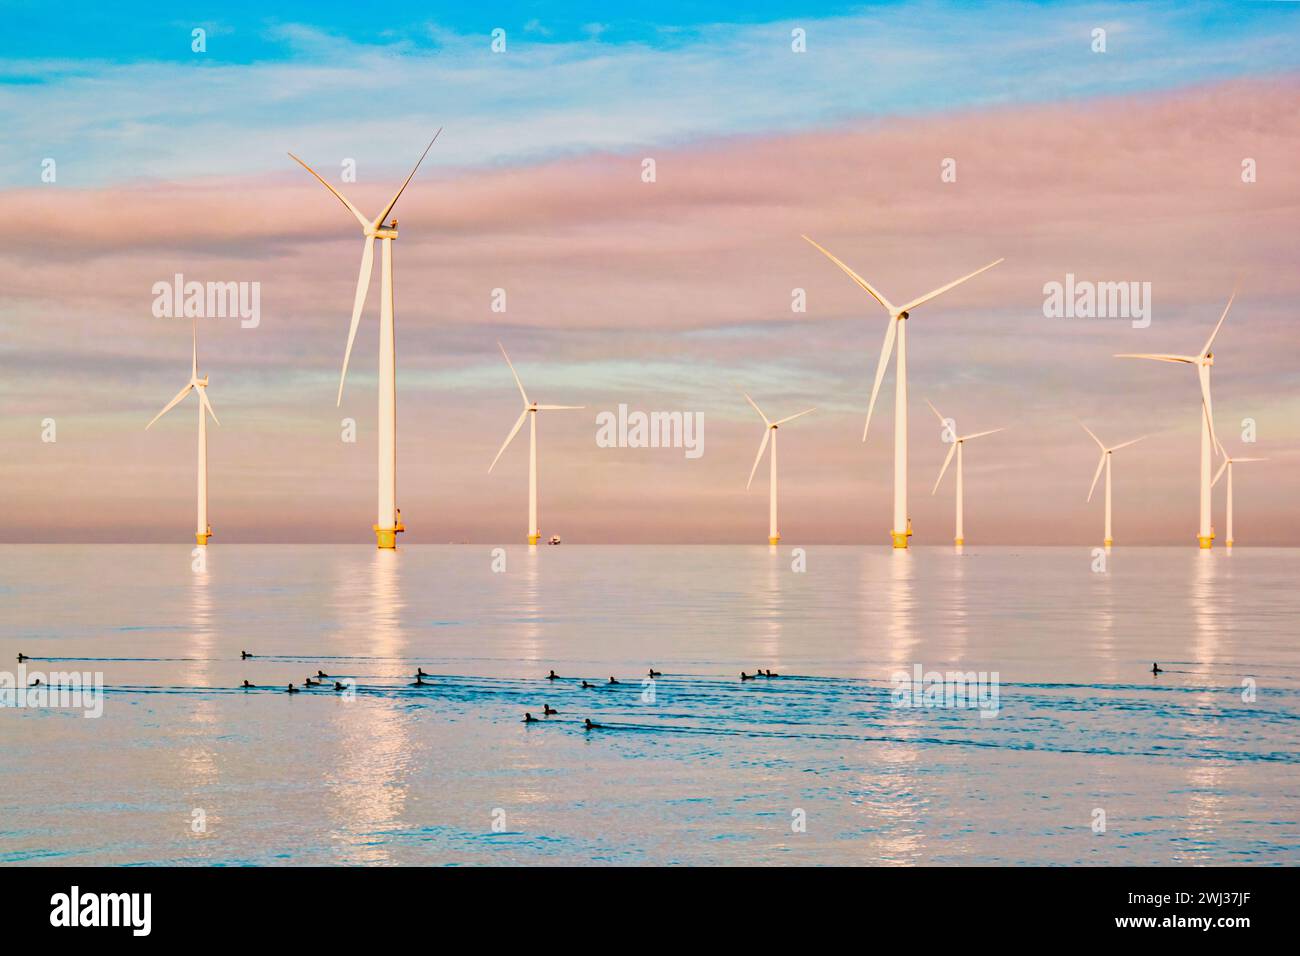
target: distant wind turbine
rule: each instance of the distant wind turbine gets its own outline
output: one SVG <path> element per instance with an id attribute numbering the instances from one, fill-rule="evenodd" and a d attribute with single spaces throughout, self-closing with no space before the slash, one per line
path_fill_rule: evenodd
<path id="1" fill-rule="evenodd" d="M 394 320 L 392 243 L 398 236 L 396 219 L 385 225 L 386 220 L 440 133 L 440 128 L 396 194 L 373 220 L 368 220 L 351 202 L 296 155 L 288 154 L 331 192 L 355 217 L 363 231 L 363 250 L 351 321 L 336 404 L 340 405 L 350 357 L 373 271 L 374 239 L 382 240 L 378 406 L 378 497 L 377 520 L 373 528 L 379 549 L 396 548 L 396 534 L 405 530 L 396 503 L 396 413 Z"/>
<path id="2" fill-rule="evenodd" d="M 776 546 L 779 542 L 778 509 L 777 430 L 780 426 L 812 412 L 817 409 L 810 408 L 796 414 L 772 422 L 748 394 L 742 392 L 745 398 L 760 416 L 765 424 L 764 434 L 746 487 L 751 487 L 757 468 L 770 441 L 771 446 L 769 504 L 769 545 Z"/>
<path id="3" fill-rule="evenodd" d="M 196 529 L 195 535 L 198 546 L 206 546 L 212 533 L 208 520 L 207 482 L 207 441 L 206 414 L 210 414 L 216 423 L 220 424 L 207 396 L 208 376 L 199 378 L 197 370 L 197 336 L 195 323 L 192 327 L 192 363 L 190 380 L 176 395 L 146 426 L 146 431 L 170 410 L 178 404 L 192 391 L 197 391 L 199 397 L 198 416 L 198 443 Z"/>
<path id="4" fill-rule="evenodd" d="M 1211 480 L 1212 455 L 1219 446 L 1214 432 L 1213 413 L 1210 386 L 1210 369 L 1214 363 L 1213 344 L 1237 294 L 1235 289 L 1227 303 L 1220 319 L 1200 353 L 1194 356 L 1165 354 L 1119 354 L 1115 357 L 1146 359 L 1167 362 L 1193 364 L 1197 368 L 1202 400 L 1201 431 L 1200 496 L 1198 540 L 1201 549 L 1211 549 L 1214 536 L 1211 507 Z"/>
<path id="5" fill-rule="evenodd" d="M 1223 475 L 1226 469 L 1227 477 L 1226 492 L 1227 496 L 1226 513 L 1226 548 L 1232 548 L 1234 543 L 1233 530 L 1233 465 L 1238 463 L 1266 461 L 1266 458 L 1244 457 L 1233 458 L 1227 454 L 1221 443 L 1218 447 L 1225 460 L 1213 478 L 1212 484 L 1216 484 Z"/>
<path id="6" fill-rule="evenodd" d="M 869 283 L 823 247 L 804 234 L 804 239 L 825 255 L 883 307 L 889 315 L 885 338 L 878 364 L 863 434 L 865 442 L 875 403 L 896 338 L 897 340 L 896 395 L 895 402 L 894 509 L 891 535 L 894 548 L 906 548 L 911 531 L 907 503 L 907 395 L 905 322 L 911 310 L 935 298 L 1004 261 L 1000 258 L 969 274 L 899 306 L 894 305 Z"/>
<path id="7" fill-rule="evenodd" d="M 530 429 L 529 473 L 529 517 L 528 544 L 536 545 L 540 537 L 538 521 L 537 466 L 537 436 L 536 413 L 543 410 L 578 410 L 585 406 L 549 405 L 542 405 L 530 400 L 503 346 L 498 342 L 499 347 L 510 369 L 523 401 L 523 410 L 488 469 L 490 474 L 501 456 L 523 426 L 525 419 L 529 419 Z"/>
<path id="8" fill-rule="evenodd" d="M 1004 427 L 962 436 L 954 435 L 953 441 L 930 494 L 934 495 L 955 453 L 957 462 L 956 469 L 956 513 L 954 545 L 960 549 L 964 544 L 964 527 L 963 446 L 966 441 L 1000 432 Z M 934 405 L 927 400 L 927 403 L 946 430 L 949 426 L 949 420 L 944 418 Z"/>
<path id="9" fill-rule="evenodd" d="M 1080 424 L 1101 450 L 1101 456 L 1086 501 L 1091 501 L 1098 480 L 1104 467 L 1106 476 L 1105 489 L 1105 515 L 1104 546 L 1108 550 L 1113 546 L 1112 529 L 1112 493 L 1111 454 L 1115 451 L 1133 445 L 1148 436 L 1143 436 L 1112 447 L 1105 446 L 1092 430 L 1080 421 Z"/>

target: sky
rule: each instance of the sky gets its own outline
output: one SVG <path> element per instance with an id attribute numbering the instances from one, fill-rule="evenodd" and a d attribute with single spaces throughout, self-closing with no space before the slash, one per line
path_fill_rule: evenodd
<path id="1" fill-rule="evenodd" d="M 1114 359 L 1114 352 L 1198 352 L 1236 286 L 1240 290 L 1214 348 L 1215 425 L 1231 454 L 1268 458 L 1235 473 L 1238 544 L 1300 545 L 1300 507 L 1293 494 L 1300 412 L 1295 364 L 1300 202 L 1300 3 L 748 4 L 656 4 L 633 19 L 613 18 L 606 4 L 387 5 L 382 22 L 364 5 L 177 5 L 17 4 L 0 39 L 0 199 L 0 541 L 188 541 L 194 524 L 195 412 L 192 397 L 146 433 L 144 426 L 189 378 L 190 319 L 155 316 L 155 283 L 185 280 L 257 284 L 257 325 L 227 316 L 198 318 L 199 358 L 221 426 L 210 428 L 210 516 L 217 542 L 373 541 L 379 277 L 375 276 L 340 408 L 334 402 L 356 280 L 358 232 L 349 214 L 285 154 L 292 149 L 370 214 L 381 209 L 437 129 L 443 130 L 395 212 L 400 503 L 411 543 L 520 542 L 527 530 L 526 434 L 487 472 L 520 407 L 498 340 L 508 349 L 531 397 L 585 409 L 543 415 L 539 427 L 541 530 L 573 542 L 763 542 L 767 535 L 767 466 L 745 487 L 763 429 L 742 388 L 773 418 L 818 408 L 780 433 L 781 530 L 786 543 L 887 543 L 892 504 L 893 366 L 864 444 L 861 430 L 886 323 L 881 308 L 799 237 L 807 232 L 900 302 L 1005 256 L 1004 263 L 915 312 L 908 322 L 913 543 L 946 544 L 953 535 L 952 478 L 930 493 L 947 449 L 926 398 L 966 432 L 1005 427 L 965 452 L 967 543 L 1088 544 L 1101 539 L 1101 500 L 1085 501 L 1098 455 L 1079 419 L 1111 443 L 1148 436 L 1114 456 L 1116 541 L 1189 545 L 1196 531 L 1200 399 L 1189 367 Z M 598 447 L 596 415 L 619 407 L 703 415 L 705 451 Z M 1150 320 L 1045 316 L 1045 284 L 1077 280 L 1150 284 Z M 1223 524 L 1224 484 L 1215 487 L 1215 524 Z M 356 442 L 342 441 L 344 418 L 356 420 Z"/>

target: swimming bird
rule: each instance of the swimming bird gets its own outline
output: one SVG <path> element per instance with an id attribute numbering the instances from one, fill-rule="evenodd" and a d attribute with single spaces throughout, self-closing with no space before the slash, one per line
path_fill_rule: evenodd
<path id="1" fill-rule="evenodd" d="M 42 682 L 40 678 L 36 678 L 29 686 L 35 687 L 40 686 Z"/>
<path id="2" fill-rule="evenodd" d="M 251 689 L 255 687 L 255 685 L 252 685 L 246 678 L 242 685 L 243 689 Z"/>
<path id="3" fill-rule="evenodd" d="M 553 708 L 551 708 L 549 704 L 544 704 L 544 716 L 548 716 L 557 714 L 560 712 Z"/>
<path id="4" fill-rule="evenodd" d="M 587 717 L 584 724 L 584 730 L 589 731 L 595 729 L 604 729 L 602 725 L 593 722 Z"/>
<path id="5" fill-rule="evenodd" d="M 559 675 L 557 675 L 555 671 L 551 669 L 547 677 L 548 680 L 553 680 L 558 679 Z"/>
<path id="6" fill-rule="evenodd" d="M 298 693 L 301 691 L 295 687 L 293 683 L 290 683 L 287 688 L 287 693 L 293 694 Z"/>
<path id="7" fill-rule="evenodd" d="M 1157 663 L 1153 662 L 1151 673 L 1156 676 L 1164 671 L 1159 667 Z"/>
<path id="8" fill-rule="evenodd" d="M 662 672 L 656 671 L 652 666 L 649 670 L 649 677 L 654 678 L 662 676 Z"/>
<path id="9" fill-rule="evenodd" d="M 770 669 L 764 672 L 764 676 L 768 678 L 774 678 L 779 677 L 779 674 L 774 673 Z"/>
<path id="10" fill-rule="evenodd" d="M 537 718 L 533 717 L 530 712 L 526 712 L 525 717 L 522 722 L 526 723 L 539 722 Z"/>
<path id="11" fill-rule="evenodd" d="M 322 671 L 318 669 L 317 676 L 319 678 L 329 678 L 329 676 Z"/>
<path id="12" fill-rule="evenodd" d="M 241 659 L 247 659 L 253 656 L 246 651 L 241 649 Z"/>
<path id="13" fill-rule="evenodd" d="M 335 681 L 334 687 L 335 691 L 346 690 L 348 686 L 338 681 Z"/>
<path id="14" fill-rule="evenodd" d="M 407 686 L 416 687 L 431 686 L 424 683 L 422 674 L 417 674 L 417 678 L 415 682 L 414 682 Z"/>
<path id="15" fill-rule="evenodd" d="M 320 682 L 314 680 L 309 676 L 305 681 L 305 687 L 313 687 L 320 686 Z"/>
<path id="16" fill-rule="evenodd" d="M 20 663 L 24 662 L 30 659 L 29 657 L 24 654 L 20 652 L 17 657 L 17 661 Z"/>
<path id="17" fill-rule="evenodd" d="M 613 676 L 610 676 L 608 684 L 612 685 L 616 685 L 620 683 L 620 682 L 616 680 Z"/>
<path id="18" fill-rule="evenodd" d="M 596 685 L 591 684 L 584 679 L 583 679 L 580 685 L 582 689 L 593 689 Z"/>
<path id="19" fill-rule="evenodd" d="M 417 678 L 429 676 L 433 675 L 426 674 L 421 668 L 417 668 Z"/>
<path id="20" fill-rule="evenodd" d="M 757 675 L 749 675 L 742 671 L 740 675 L 740 678 L 742 681 L 753 680 L 755 679 Z"/>

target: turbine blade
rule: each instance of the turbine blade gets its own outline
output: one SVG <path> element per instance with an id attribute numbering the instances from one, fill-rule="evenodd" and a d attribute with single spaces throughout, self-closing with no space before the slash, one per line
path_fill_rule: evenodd
<path id="1" fill-rule="evenodd" d="M 1143 440 L 1149 436 L 1142 436 L 1140 437 L 1129 441 L 1116 446 L 1109 451 L 1118 450 L 1132 445 Z"/>
<path id="2" fill-rule="evenodd" d="M 948 467 L 951 462 L 957 448 L 958 442 L 955 441 L 951 443 L 949 452 L 945 459 L 932 490 L 931 495 L 935 494 L 940 483 Z"/>
<path id="3" fill-rule="evenodd" d="M 766 425 L 771 425 L 771 423 L 761 409 L 748 394 L 742 391 L 742 394 L 760 416 Z"/>
<path id="4" fill-rule="evenodd" d="M 146 431 L 163 416 L 188 395 L 189 391 L 195 387 L 192 381 L 179 391 L 176 395 L 146 426 Z"/>
<path id="5" fill-rule="evenodd" d="M 888 326 L 877 369 L 872 391 L 862 439 L 865 443 L 874 407 L 888 362 L 891 355 L 896 334 L 898 321 L 892 313 L 888 320 Z"/>
<path id="6" fill-rule="evenodd" d="M 772 430 L 770 426 L 764 429 L 764 436 L 761 443 L 756 457 L 746 486 L 747 490 L 750 488 L 758 466 L 761 460 L 770 438 Z"/>
<path id="7" fill-rule="evenodd" d="M 1208 365 L 1198 365 L 1198 372 L 1203 400 L 1203 409 L 1211 438 L 1212 448 L 1216 449 L 1220 454 L 1226 455 L 1220 446 L 1214 429 L 1212 405 L 1209 380 L 1210 370 Z"/>
<path id="8" fill-rule="evenodd" d="M 927 302 L 1001 263 L 1005 258 L 1000 258 L 971 273 L 913 300 L 900 308 L 899 312 L 908 312 L 914 308 Z"/>
<path id="9" fill-rule="evenodd" d="M 221 425 L 206 394 L 206 386 L 198 386 L 197 390 L 202 403 L 217 425 Z"/>
<path id="10" fill-rule="evenodd" d="M 576 410 L 585 408 L 585 406 L 552 405 L 551 405 L 540 405 L 536 406 L 538 410 Z"/>
<path id="11" fill-rule="evenodd" d="M 1091 429 L 1079 419 L 1079 423 L 1104 453 L 1106 449 L 1104 445 Z"/>
<path id="12" fill-rule="evenodd" d="M 1200 354 L 1201 357 L 1208 355 L 1220 329 L 1229 311 L 1237 293 L 1237 288 L 1234 289 L 1227 303 L 1219 321 L 1212 332 Z"/>
<path id="13" fill-rule="evenodd" d="M 363 239 L 363 250 L 358 281 L 354 301 L 354 306 L 336 402 L 336 406 L 341 406 L 341 399 L 352 349 L 366 299 L 371 278 L 374 254 L 374 239 L 368 236 Z"/>
<path id="14" fill-rule="evenodd" d="M 989 435 L 1005 430 L 1005 427 L 999 428 L 971 434 L 963 436 L 959 436 L 961 441 L 968 441 L 979 437 L 983 437 Z"/>
<path id="15" fill-rule="evenodd" d="M 813 407 L 800 412 L 794 415 L 788 416 L 773 423 L 775 425 L 781 425 L 794 420 L 817 410 Z"/>
<path id="16" fill-rule="evenodd" d="M 946 428 L 946 421 L 937 408 L 926 398 L 926 402 L 939 420 L 942 426 L 943 424 Z"/>
<path id="17" fill-rule="evenodd" d="M 408 176 L 393 198 L 379 215 L 369 224 L 376 228 L 380 226 L 395 206 L 398 200 L 422 163 L 425 157 L 442 131 L 440 127 Z"/>
<path id="18" fill-rule="evenodd" d="M 1191 356 L 1160 354 L 1123 353 L 1125 354 L 1116 354 L 1112 357 L 1144 359 L 1180 363 L 1190 363 L 1195 364 L 1198 358 Z"/>
<path id="19" fill-rule="evenodd" d="M 501 456 L 522 427 L 529 413 L 529 408 L 522 411 L 520 416 L 499 450 L 488 470 L 490 473 Z"/>
<path id="20" fill-rule="evenodd" d="M 1216 485 L 1225 471 L 1233 460 L 1225 457 L 1225 459 L 1215 474 L 1211 482 L 1212 487 Z"/>
<path id="21" fill-rule="evenodd" d="M 1106 453 L 1104 449 L 1103 451 L 1088 494 L 1087 501 L 1090 502 L 1103 469 L 1106 461 Z"/>
<path id="22" fill-rule="evenodd" d="M 806 235 L 802 235 L 804 239 L 821 252 L 849 276 L 857 284 L 868 293 L 892 315 L 896 311 L 891 302 L 848 266 L 823 247 Z"/>
<path id="23" fill-rule="evenodd" d="M 523 386 L 507 353 L 498 339 L 498 345 L 512 373 L 512 375 L 521 394 L 525 406 L 529 405 L 530 403 Z"/>
<path id="24" fill-rule="evenodd" d="M 371 224 L 350 201 L 302 160 L 294 154 L 289 153 L 290 157 L 296 161 L 332 193 L 354 216 L 365 230 L 370 228 Z"/>
<path id="25" fill-rule="evenodd" d="M 1233 463 L 1250 462 L 1260 462 L 1270 460 L 1262 457 L 1251 457 L 1249 458 L 1240 458 L 1230 459 Z"/>

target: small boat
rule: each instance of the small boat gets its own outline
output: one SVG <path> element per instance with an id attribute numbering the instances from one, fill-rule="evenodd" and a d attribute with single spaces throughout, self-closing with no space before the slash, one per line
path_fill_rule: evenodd
<path id="1" fill-rule="evenodd" d="M 555 535 L 550 537 L 548 541 L 548 545 L 560 545 L 562 542 L 560 535 Z"/>

